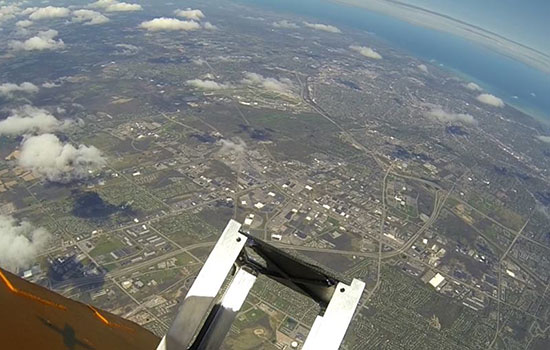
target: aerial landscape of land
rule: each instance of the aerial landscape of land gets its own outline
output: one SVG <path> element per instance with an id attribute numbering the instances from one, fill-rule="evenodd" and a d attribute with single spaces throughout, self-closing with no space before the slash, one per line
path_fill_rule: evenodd
<path id="1" fill-rule="evenodd" d="M 68 12 L 23 9 L 48 4 L 0 5 L 0 226 L 8 242 L 22 232 L 32 238 L 25 247 L 32 257 L 19 254 L 5 260 L 10 270 L 65 296 L 88 303 L 135 322 L 159 336 L 165 335 L 185 294 L 229 219 L 237 219 L 248 233 L 347 278 L 359 278 L 367 285 L 344 342 L 343 349 L 550 349 L 550 126 L 506 104 L 498 97 L 436 65 L 408 55 L 367 32 L 228 0 L 131 5 L 105 0 L 90 4 L 84 1 L 56 1 L 54 6 L 65 6 Z M 293 349 L 301 346 L 318 312 L 318 305 L 269 279 L 259 278 L 225 341 L 224 349 Z"/>

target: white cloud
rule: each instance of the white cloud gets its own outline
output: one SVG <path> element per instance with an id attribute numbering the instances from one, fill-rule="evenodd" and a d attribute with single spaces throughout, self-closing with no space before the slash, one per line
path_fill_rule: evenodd
<path id="1" fill-rule="evenodd" d="M 281 20 L 272 23 L 272 26 L 278 28 L 292 29 L 296 29 L 300 27 L 295 23 L 291 22 L 287 20 Z"/>
<path id="2" fill-rule="evenodd" d="M 536 140 L 537 139 L 542 142 L 546 143 L 550 143 L 550 136 L 546 136 L 538 135 L 540 136 L 536 136 Z"/>
<path id="3" fill-rule="evenodd" d="M 26 28 L 34 24 L 33 23 L 33 22 L 29 20 L 21 20 L 17 22 L 16 21 L 16 26 L 20 28 Z"/>
<path id="4" fill-rule="evenodd" d="M 425 73 L 429 73 L 428 68 L 426 65 L 422 64 L 421 64 L 417 66 L 419 70 L 420 70 Z"/>
<path id="5" fill-rule="evenodd" d="M 137 4 L 132 4 L 124 2 L 119 2 L 116 0 L 99 0 L 89 5 L 89 7 L 94 8 L 101 8 L 108 12 L 125 12 L 140 11 L 143 9 L 141 5 Z"/>
<path id="6" fill-rule="evenodd" d="M 13 83 L 5 83 L 0 85 L 0 96 L 4 96 L 9 97 L 13 96 L 13 94 L 18 92 L 31 93 L 37 93 L 40 89 L 35 85 L 29 82 L 25 82 L 18 85 Z"/>
<path id="7" fill-rule="evenodd" d="M 353 45 L 349 47 L 351 48 L 350 49 L 357 52 L 366 57 L 374 59 L 382 59 L 382 56 L 371 48 L 369 47 L 359 46 Z"/>
<path id="8" fill-rule="evenodd" d="M 22 15 L 26 16 L 31 14 L 40 8 L 36 7 L 29 7 L 27 8 L 26 8 L 20 12 L 20 15 Z"/>
<path id="9" fill-rule="evenodd" d="M 245 72 L 245 78 L 241 81 L 245 84 L 252 85 L 257 85 L 267 90 L 278 92 L 282 92 L 287 93 L 292 91 L 293 85 L 291 80 L 287 78 L 278 79 L 272 78 L 267 78 L 257 73 Z"/>
<path id="10" fill-rule="evenodd" d="M 482 91 L 482 89 L 478 84 L 471 82 L 467 84 L 466 83 L 465 87 L 470 90 L 473 91 Z"/>
<path id="11" fill-rule="evenodd" d="M 19 7 L 15 5 L 7 5 L 3 6 L 0 6 L 0 23 L 7 20 L 13 19 L 21 11 Z M 1 5 L 3 3 L 1 2 L 0 2 Z"/>
<path id="12" fill-rule="evenodd" d="M 475 125 L 477 124 L 477 120 L 472 116 L 468 114 L 460 114 L 456 113 L 448 112 L 444 110 L 440 107 L 435 107 L 426 113 L 426 116 L 444 123 L 452 123 L 459 122 L 464 124 Z"/>
<path id="13" fill-rule="evenodd" d="M 70 12 L 69 8 L 48 6 L 43 8 L 39 8 L 34 11 L 29 15 L 29 19 L 33 20 L 37 20 L 55 18 L 61 18 L 70 16 Z"/>
<path id="14" fill-rule="evenodd" d="M 496 107 L 500 107 L 498 108 L 504 107 L 505 104 L 504 104 L 503 100 L 495 96 L 490 94 L 484 93 L 485 94 L 481 94 L 476 98 L 479 102 Z"/>
<path id="15" fill-rule="evenodd" d="M 106 12 L 129 12 L 140 11 L 143 9 L 141 5 L 137 4 L 132 4 L 123 2 L 121 3 L 115 3 L 108 6 L 105 9 Z"/>
<path id="16" fill-rule="evenodd" d="M 43 88 L 47 88 L 47 89 L 51 88 L 60 87 L 61 85 L 62 84 L 57 84 L 53 82 L 44 82 L 42 85 Z"/>
<path id="17" fill-rule="evenodd" d="M 96 25 L 105 23 L 109 22 L 109 18 L 96 11 L 91 10 L 81 9 L 82 10 L 77 10 L 73 12 L 73 17 L 72 22 L 82 23 L 82 22 L 86 25 Z"/>
<path id="18" fill-rule="evenodd" d="M 341 33 L 341 30 L 334 26 L 330 25 L 322 24 L 318 23 L 314 23 L 304 22 L 304 23 L 305 26 L 316 30 L 319 30 L 334 33 Z"/>
<path id="19" fill-rule="evenodd" d="M 14 135 L 16 136 L 31 133 L 39 133 L 52 132 L 65 129 L 72 124 L 71 120 L 60 121 L 54 116 L 46 110 L 27 105 L 18 109 L 12 110 L 12 114 L 7 118 L 1 121 L 0 122 L 0 135 Z"/>
<path id="20" fill-rule="evenodd" d="M 212 80 L 211 80 L 192 79 L 194 80 L 189 80 L 185 83 L 190 86 L 200 89 L 207 90 L 219 90 L 226 89 L 231 87 L 230 85 L 226 84 L 219 83 Z"/>
<path id="21" fill-rule="evenodd" d="M 160 18 L 156 18 L 152 20 L 141 23 L 140 27 L 149 31 L 178 31 L 176 30 L 187 31 L 196 30 L 201 28 L 200 24 L 194 21 L 183 21 L 178 19 L 172 18 L 166 18 L 162 17 Z"/>
<path id="22" fill-rule="evenodd" d="M 12 217 L 0 215 L 0 266 L 13 272 L 20 268 L 25 268 L 32 263 L 36 256 L 40 251 L 46 247 L 51 235 L 43 228 L 37 228 L 27 221 L 23 221 L 19 222 Z"/>
<path id="23" fill-rule="evenodd" d="M 88 177 L 90 172 L 100 168 L 105 164 L 105 160 L 99 150 L 93 146 L 80 145 L 76 147 L 68 143 L 63 143 L 56 135 L 50 134 L 43 134 L 43 135 L 27 137 L 22 143 L 21 148 L 21 152 L 18 161 L 19 166 L 32 171 L 36 175 L 45 178 L 50 181 L 64 183 L 74 180 Z"/>
<path id="24" fill-rule="evenodd" d="M 40 32 L 35 36 L 30 38 L 24 41 L 11 41 L 9 45 L 13 50 L 23 50 L 27 51 L 36 50 L 52 50 L 61 49 L 65 46 L 64 42 L 60 39 L 56 41 L 55 38 L 58 34 L 57 30 L 49 30 Z"/>
<path id="25" fill-rule="evenodd" d="M 118 2 L 119 1 L 113 0 L 99 0 L 89 5 L 89 7 L 94 8 L 106 8 Z"/>
<path id="26" fill-rule="evenodd" d="M 194 9 L 187 8 L 186 10 L 179 10 L 174 11 L 174 14 L 179 17 L 183 17 L 188 19 L 191 20 L 199 21 L 206 16 L 204 14 L 201 10 L 197 9 L 192 10 Z"/>
<path id="27" fill-rule="evenodd" d="M 236 154 L 241 154 L 245 152 L 246 150 L 246 144 L 243 140 L 239 138 L 235 138 L 235 141 L 233 141 L 225 139 L 220 140 L 221 148 L 218 152 L 222 154 L 227 154 L 231 153 Z"/>
<path id="28" fill-rule="evenodd" d="M 216 26 L 209 22 L 206 22 L 203 24 L 203 28 L 207 30 L 216 30 L 218 29 L 217 26 Z"/>

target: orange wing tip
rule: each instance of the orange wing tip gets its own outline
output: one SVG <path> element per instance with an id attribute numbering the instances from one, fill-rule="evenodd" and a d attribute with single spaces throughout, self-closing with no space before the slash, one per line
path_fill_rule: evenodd
<path id="1" fill-rule="evenodd" d="M 97 309 L 90 305 L 87 306 L 92 310 L 94 314 L 101 322 L 110 327 L 123 329 L 132 332 L 134 332 L 134 330 L 128 327 L 111 322 L 100 313 Z"/>
<path id="2" fill-rule="evenodd" d="M 6 277 L 4 273 L 0 269 L 0 278 L 4 283 L 10 292 L 14 293 L 14 294 L 22 296 L 49 306 L 57 308 L 61 310 L 65 310 L 68 309 L 64 306 L 45 299 L 39 297 L 24 291 L 22 291 L 13 286 L 13 285 L 10 280 Z"/>
<path id="3" fill-rule="evenodd" d="M 68 309 L 64 306 L 45 299 L 39 297 L 27 292 L 20 290 L 13 286 L 11 282 L 0 269 L 0 278 L 4 284 L 5 284 L 9 291 L 17 295 L 22 296 L 49 306 L 57 308 L 61 310 L 66 310 Z M 90 309 L 99 320 L 106 325 L 110 327 L 123 329 L 134 333 L 134 330 L 128 327 L 111 322 L 98 311 L 97 309 L 90 305 L 87 305 Z"/>

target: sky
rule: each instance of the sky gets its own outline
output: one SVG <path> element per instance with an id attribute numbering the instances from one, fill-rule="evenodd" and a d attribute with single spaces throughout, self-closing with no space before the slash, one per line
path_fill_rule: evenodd
<path id="1" fill-rule="evenodd" d="M 543 16 L 532 8 L 516 10 L 517 0 L 299 0 L 237 0 L 247 3 L 263 6 L 281 11 L 315 18 L 325 24 L 335 26 L 344 32 L 350 28 L 365 30 L 383 41 L 419 58 L 447 68 L 467 81 L 473 81 L 490 93 L 499 96 L 507 103 L 541 120 L 550 120 L 550 50 L 544 49 L 547 45 L 544 39 L 549 32 Z M 550 9 L 550 0 L 546 0 L 538 9 Z M 540 29 L 514 30 L 523 27 Z M 491 11 L 491 7 L 498 7 L 498 11 Z M 496 6 L 497 2 L 507 5 Z M 482 20 L 491 17 L 490 21 Z"/>
<path id="2" fill-rule="evenodd" d="M 369 10 L 381 13 L 418 25 L 450 33 L 478 43 L 507 56 L 523 62 L 544 72 L 550 73 L 550 42 L 546 39 L 550 32 L 550 26 L 547 21 L 550 16 L 550 1 L 546 0 L 401 0 L 328 0 L 329 2 L 340 3 L 365 8 Z"/>
<path id="3" fill-rule="evenodd" d="M 546 0 L 434 0 L 402 0 L 402 2 L 426 8 L 437 12 L 442 13 L 484 28 L 531 47 L 550 55 L 550 41 L 548 37 L 550 33 L 550 1 Z"/>

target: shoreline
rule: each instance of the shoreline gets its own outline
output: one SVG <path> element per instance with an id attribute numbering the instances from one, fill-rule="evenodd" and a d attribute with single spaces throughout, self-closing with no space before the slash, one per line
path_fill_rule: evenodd
<path id="1" fill-rule="evenodd" d="M 357 6 L 343 0 L 328 0 L 323 2 L 329 7 L 312 8 L 304 4 L 298 8 L 287 8 L 289 1 L 282 1 L 276 4 L 262 1 L 255 2 L 253 6 L 266 7 L 279 13 L 287 12 L 302 17 L 309 17 L 327 21 L 346 26 L 352 30 L 372 35 L 379 43 L 413 58 L 434 66 L 467 83 L 474 82 L 483 87 L 484 91 L 495 95 L 503 100 L 506 105 L 531 118 L 545 127 L 550 127 L 550 105 L 544 97 L 550 95 L 550 76 L 525 63 L 487 47 L 480 43 L 452 33 L 412 23 L 396 16 L 374 10 L 364 6 Z M 439 48 L 434 51 L 415 49 L 409 40 L 404 41 L 398 31 L 406 30 L 409 26 L 413 33 L 412 41 L 416 44 L 421 44 L 426 40 L 430 40 Z M 461 64 L 448 55 L 446 50 L 472 50 L 469 56 L 469 61 Z M 537 101 L 532 103 L 528 101 L 530 93 L 537 93 Z M 488 67 L 488 71 L 475 66 Z M 249 4 L 251 0 L 241 0 Z M 516 94 L 519 99 L 513 99 Z"/>
<path id="2" fill-rule="evenodd" d="M 522 105 L 521 103 L 515 103 L 516 100 L 507 96 L 502 96 L 498 90 L 498 89 L 493 90 L 492 88 L 495 88 L 461 71 L 446 65 L 441 66 L 437 64 L 437 67 L 455 76 L 466 84 L 472 82 L 478 84 L 483 90 L 479 92 L 481 93 L 485 92 L 497 95 L 510 107 L 541 123 L 545 126 L 550 127 L 550 115 L 545 115 L 543 111 L 539 111 L 535 108 L 532 108 L 526 105 Z M 433 64 L 429 60 L 428 63 Z M 425 57 L 420 59 L 425 60 Z"/>
<path id="3" fill-rule="evenodd" d="M 435 66 L 439 69 L 443 70 L 463 81 L 465 83 L 473 82 L 481 86 L 484 90 L 479 93 L 485 92 L 493 94 L 503 100 L 509 107 L 513 108 L 547 127 L 550 127 L 550 113 L 524 103 L 518 103 L 519 101 L 510 96 L 499 88 L 462 71 L 436 59 L 418 54 L 405 47 L 394 42 L 390 39 L 376 35 L 378 40 L 382 39 L 385 44 L 395 49 L 401 50 L 404 53 L 416 59 L 421 60 L 428 64 Z M 394 20 L 431 31 L 437 32 L 452 36 L 469 42 L 473 45 L 478 45 L 498 55 L 511 59 L 520 64 L 528 64 L 518 60 L 503 53 L 484 46 L 483 43 L 442 30 L 421 25 L 390 14 L 344 0 L 328 0 L 329 3 L 348 8 L 356 8 L 390 18 Z M 364 28 L 356 28 L 354 29 L 365 30 Z M 531 68 L 536 69 L 532 65 Z M 543 70 L 540 74 L 544 74 Z"/>

